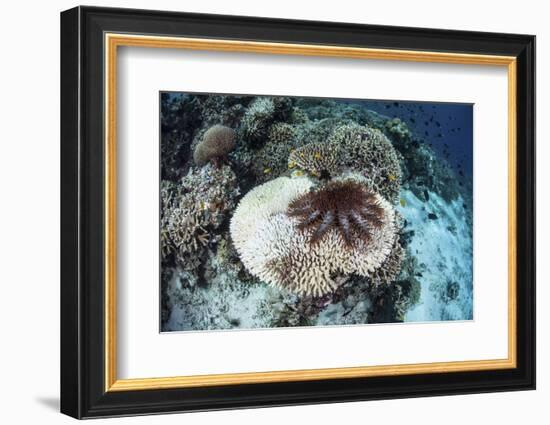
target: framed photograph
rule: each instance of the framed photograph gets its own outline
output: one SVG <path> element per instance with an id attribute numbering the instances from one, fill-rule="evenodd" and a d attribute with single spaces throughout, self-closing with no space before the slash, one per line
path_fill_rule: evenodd
<path id="1" fill-rule="evenodd" d="M 61 358 L 61 412 L 79 418 L 535 389 L 535 36 L 86 7 L 78 7 L 61 13 L 61 193 L 62 197 Z"/>

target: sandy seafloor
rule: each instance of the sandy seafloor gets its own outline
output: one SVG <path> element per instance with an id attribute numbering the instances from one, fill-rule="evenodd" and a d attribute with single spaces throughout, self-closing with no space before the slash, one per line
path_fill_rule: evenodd
<path id="1" fill-rule="evenodd" d="M 413 103 L 395 107 L 396 102 L 344 102 L 292 100 L 279 107 L 289 110 L 257 118 L 267 128 L 281 122 L 306 133 L 298 144 L 308 142 L 312 133 L 322 141 L 333 127 L 344 121 L 381 129 L 400 154 L 403 180 L 395 208 L 405 220 L 399 236 L 406 253 L 399 276 L 394 281 L 375 286 L 366 278 L 353 276 L 333 294 L 320 298 L 302 297 L 273 287 L 250 275 L 240 261 L 231 241 L 228 229 L 231 216 L 239 201 L 251 188 L 287 172 L 279 164 L 257 163 L 263 161 L 279 161 L 275 154 L 265 155 L 266 145 L 247 137 L 243 125 L 249 125 L 255 97 L 217 97 L 171 94 L 163 97 L 162 108 L 163 131 L 161 140 L 162 179 L 169 188 L 168 195 L 172 202 L 178 187 L 185 186 L 186 203 L 221 198 L 226 209 L 206 218 L 200 228 L 206 232 L 208 241 L 194 249 L 163 253 L 161 288 L 161 331 L 218 330 L 308 326 L 354 325 L 376 323 L 473 320 L 473 312 L 472 215 L 471 107 L 459 104 L 455 112 L 445 107 L 448 123 L 432 104 Z M 237 130 L 237 149 L 219 163 L 198 167 L 193 163 L 192 152 L 208 127 L 220 122 Z M 198 183 L 209 179 L 213 185 L 223 181 L 221 192 L 213 194 Z M 421 121 L 426 129 L 414 128 Z M 269 170 L 273 175 L 266 176 L 262 171 Z M 264 129 L 263 138 L 272 133 Z M 261 171 L 250 172 L 255 167 Z"/>
<path id="2" fill-rule="evenodd" d="M 419 302 L 408 310 L 404 318 L 405 322 L 444 320 L 467 320 L 473 317 L 472 231 L 470 223 L 464 220 L 464 213 L 460 198 L 447 204 L 438 194 L 430 193 L 430 200 L 427 206 L 410 191 L 403 191 L 401 197 L 407 201 L 407 207 L 398 207 L 400 211 L 406 219 L 410 228 L 415 230 L 415 235 L 411 240 L 409 247 L 419 262 L 421 290 Z M 431 220 L 427 221 L 423 218 L 422 207 L 428 208 L 439 216 L 441 221 Z M 454 298 L 454 291 L 462 295 Z"/>

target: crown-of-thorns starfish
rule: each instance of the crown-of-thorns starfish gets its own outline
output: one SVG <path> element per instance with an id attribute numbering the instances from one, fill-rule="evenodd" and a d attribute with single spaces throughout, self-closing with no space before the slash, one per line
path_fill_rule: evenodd
<path id="1" fill-rule="evenodd" d="M 310 243 L 314 244 L 322 239 L 324 235 L 332 229 L 336 230 L 341 236 L 347 247 L 351 247 L 356 238 L 369 242 L 373 231 L 383 225 L 384 210 L 377 200 L 376 196 L 359 183 L 351 181 L 340 181 L 329 183 L 319 190 L 301 195 L 290 204 L 288 210 L 288 216 L 298 218 L 298 229 L 311 231 Z"/>

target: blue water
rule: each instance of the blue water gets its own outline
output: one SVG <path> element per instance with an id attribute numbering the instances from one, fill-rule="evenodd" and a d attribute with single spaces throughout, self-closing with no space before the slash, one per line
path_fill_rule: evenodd
<path id="1" fill-rule="evenodd" d="M 471 179 L 472 175 L 473 159 L 473 105 L 461 103 L 420 102 L 402 101 L 364 100 L 355 100 L 349 103 L 359 104 L 366 108 L 390 117 L 396 117 L 404 121 L 412 132 L 419 140 L 429 144 L 440 157 L 445 158 L 457 173 L 462 177 Z"/>

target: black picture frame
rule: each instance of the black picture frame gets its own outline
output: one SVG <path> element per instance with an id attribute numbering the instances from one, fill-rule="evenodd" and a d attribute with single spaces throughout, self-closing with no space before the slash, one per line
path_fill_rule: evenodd
<path id="1" fill-rule="evenodd" d="M 535 389 L 535 37 L 530 35 L 488 33 L 244 17 L 88 7 L 77 7 L 61 13 L 61 412 L 76 418 L 82 418 L 304 404 Z M 104 32 L 131 33 L 287 43 L 298 43 L 390 49 L 514 56 L 517 60 L 517 366 L 512 369 L 288 382 L 111 392 L 105 392 L 104 291 L 104 154 Z"/>

